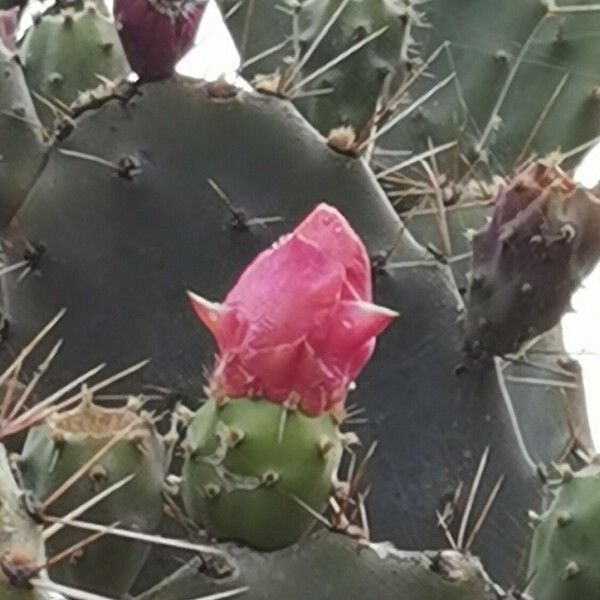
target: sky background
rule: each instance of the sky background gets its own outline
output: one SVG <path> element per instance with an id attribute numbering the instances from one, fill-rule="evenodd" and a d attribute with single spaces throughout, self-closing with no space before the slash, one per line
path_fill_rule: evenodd
<path id="1" fill-rule="evenodd" d="M 600 449 L 600 267 L 589 276 L 584 285 L 576 294 L 573 300 L 574 311 L 564 317 L 563 323 L 566 346 L 569 351 L 582 365 L 588 405 L 589 416 L 596 445 Z M 196 46 L 180 63 L 177 70 L 182 74 L 203 79 L 216 79 L 224 73 L 234 75 L 239 63 L 239 56 L 213 0 L 211 0 L 197 37 Z M 594 186 L 600 179 L 600 146 L 590 152 L 578 170 L 576 176 L 578 181 L 588 186 Z M 33 4 L 33 9 L 39 8 L 43 4 L 39 2 Z M 112 0 L 106 0 L 107 5 L 112 9 Z"/>

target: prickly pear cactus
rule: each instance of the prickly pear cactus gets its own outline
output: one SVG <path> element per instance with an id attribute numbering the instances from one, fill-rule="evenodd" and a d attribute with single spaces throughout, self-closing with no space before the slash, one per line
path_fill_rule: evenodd
<path id="1" fill-rule="evenodd" d="M 562 480 L 555 492 L 555 497 L 547 511 L 540 516 L 532 515 L 535 531 L 530 555 L 529 572 L 531 583 L 528 590 L 534 598 L 553 600 L 563 600 L 567 598 L 583 598 L 594 600 L 600 599 L 600 589 L 594 549 L 600 525 L 599 491 L 600 487 L 600 467 L 594 464 L 574 473 L 569 469 L 562 469 Z"/>
<path id="2" fill-rule="evenodd" d="M 338 0 L 310 0 L 298 4 L 296 19 L 297 44 L 295 50 L 299 53 L 289 65 L 281 64 L 275 74 L 259 70 L 262 66 L 260 60 L 250 68 L 255 74 L 255 83 L 259 89 L 293 98 L 301 113 L 321 131 L 327 133 L 341 127 L 349 127 L 348 134 L 364 141 L 375 124 L 375 116 L 381 106 L 390 100 L 404 74 L 404 66 L 399 58 L 409 50 L 415 9 L 409 7 L 409 3 L 386 0 L 353 0 L 342 2 Z M 291 43 L 285 48 L 293 56 L 294 48 Z"/>
<path id="3" fill-rule="evenodd" d="M 244 58 L 242 69 L 257 91 L 173 76 L 176 61 L 190 46 L 206 6 L 203 0 L 135 0 L 115 3 L 119 31 L 97 3 L 60 0 L 35 21 L 18 50 L 46 130 L 39 126 L 18 60 L 0 46 L 0 203 L 7 268 L 3 270 L 2 359 L 13 365 L 0 379 L 0 432 L 32 424 L 14 481 L 0 454 L 0 479 L 9 482 L 9 503 L 26 543 L 26 555 L 6 552 L 0 556 L 0 596 L 28 600 L 50 589 L 74 598 L 139 596 L 139 600 L 244 597 L 260 600 L 391 598 L 491 600 L 523 597 L 514 587 L 526 583 L 537 600 L 592 597 L 595 465 L 564 479 L 549 509 L 539 503 L 550 485 L 547 464 L 586 462 L 593 453 L 577 365 L 563 353 L 558 322 L 576 288 L 598 260 L 600 220 L 597 193 L 577 188 L 565 170 L 587 149 L 598 130 L 596 49 L 600 12 L 594 2 L 519 0 L 386 0 L 222 1 L 221 5 Z M 94 364 L 128 364 L 148 357 L 149 367 L 132 371 L 130 382 L 156 410 L 188 417 L 171 423 L 169 445 L 179 440 L 182 459 L 169 466 L 172 449 L 157 432 L 152 416 L 130 406 L 52 404 Z M 13 352 L 21 346 L 31 353 L 38 332 L 51 321 L 64 339 L 35 370 Z M 532 532 L 526 514 L 542 511 L 529 559 Z M 140 81 L 120 81 L 129 71 L 118 35 Z M 141 541 L 170 545 L 151 553 Z M 184 567 L 191 545 L 201 554 Z M 60 323 L 51 320 L 65 305 L 69 311 Z M 192 541 L 172 540 L 175 527 Z M 21 395 L 13 410 L 11 396 L 17 384 Z M 0 545 L 17 539 L 3 530 Z M 194 311 L 215 339 L 197 326 Z"/>
<path id="4" fill-rule="evenodd" d="M 346 0 L 287 2 L 277 6 L 268 0 L 245 0 L 239 3 L 225 0 L 220 3 L 242 55 L 242 74 L 253 80 L 258 74 L 297 77 L 290 85 L 268 85 L 267 90 L 290 98 L 325 136 L 336 127 L 351 126 L 358 135 L 348 143 L 350 151 L 365 152 L 374 141 L 393 153 L 436 154 L 442 175 L 454 178 L 476 171 L 487 178 L 511 169 L 515 162 L 533 152 L 570 151 L 593 139 L 600 126 L 600 106 L 597 101 L 597 77 L 593 62 L 595 43 L 592 33 L 600 22 L 597 6 L 590 0 L 573 6 L 535 0 L 497 2 L 472 0 L 414 2 L 385 0 Z M 536 82 L 535 94 L 531 94 L 531 81 Z M 383 158 L 388 165 L 399 162 Z"/>
<path id="5" fill-rule="evenodd" d="M 437 161 L 443 173 L 455 178 L 474 171 L 488 177 L 510 171 L 516 163 L 534 153 L 540 155 L 557 150 L 574 153 L 569 156 L 570 165 L 580 158 L 579 146 L 590 142 L 597 135 L 600 124 L 600 107 L 597 96 L 598 77 L 593 62 L 595 43 L 589 35 L 600 23 L 600 15 L 594 2 L 566 2 L 530 0 L 508 0 L 499 4 L 491 0 L 462 0 L 451 3 L 435 0 L 420 7 L 427 15 L 428 28 L 420 29 L 415 39 L 420 62 L 427 67 L 411 87 L 409 98 L 414 105 L 409 115 L 380 140 L 383 148 L 397 150 L 428 151 L 447 143 L 458 142 L 459 146 L 438 154 Z"/>
<path id="6" fill-rule="evenodd" d="M 453 551 L 415 553 L 398 551 L 390 544 L 372 544 L 356 541 L 342 535 L 320 532 L 289 548 L 266 556 L 242 548 L 226 545 L 230 560 L 213 572 L 203 573 L 197 560 L 183 567 L 171 577 L 135 600 L 184 600 L 196 593 L 208 594 L 248 586 L 244 597 L 250 600 L 273 600 L 283 597 L 293 600 L 316 597 L 326 600 L 372 596 L 382 600 L 404 598 L 418 600 L 495 600 L 508 597 L 491 582 L 476 558 Z M 330 577 L 334 571 L 342 576 L 334 582 Z"/>
<path id="7" fill-rule="evenodd" d="M 571 296 L 600 258 L 600 240 L 597 233 L 600 228 L 600 198 L 592 192 L 577 188 L 570 178 L 551 164 L 542 162 L 529 165 L 496 198 L 492 220 L 473 237 L 473 264 L 467 302 L 466 326 L 469 352 L 479 357 L 501 355 L 518 352 L 524 343 L 557 325 L 563 313 L 569 308 Z"/>
<path id="8" fill-rule="evenodd" d="M 28 33 L 19 51 L 28 85 L 35 97 L 37 109 L 44 124 L 52 125 L 56 117 L 68 111 L 68 107 L 85 91 L 97 88 L 106 82 L 125 77 L 130 70 L 113 22 L 99 10 L 95 2 L 86 2 L 81 10 L 67 8 L 56 14 L 50 14 L 37 18 Z"/>
<path id="9" fill-rule="evenodd" d="M 140 416 L 134 408 L 112 409 L 97 407 L 87 399 L 81 406 L 66 412 L 50 415 L 43 424 L 30 430 L 19 463 L 25 485 L 42 504 L 50 515 L 63 518 L 112 486 L 123 483 L 119 489 L 81 515 L 74 516 L 99 525 L 118 525 L 143 533 L 155 533 L 162 516 L 162 488 L 166 467 L 165 448 L 153 426 L 150 415 Z M 129 590 L 145 561 L 149 548 L 146 544 L 107 536 L 73 554 L 50 569 L 51 578 L 63 584 L 111 596 L 120 596 Z M 50 554 L 57 554 L 84 539 L 89 532 L 66 527 L 47 538 L 46 546 Z M 82 467 L 85 473 L 64 491 L 60 488 L 68 484 Z"/>
<path id="10" fill-rule="evenodd" d="M 0 597 L 4 600 L 50 600 L 48 596 L 41 590 L 33 588 L 29 582 L 32 577 L 38 576 L 44 578 L 44 573 L 38 575 L 38 566 L 45 563 L 45 553 L 40 528 L 25 513 L 22 502 L 22 494 L 13 477 L 5 448 L 0 443 Z"/>
<path id="11" fill-rule="evenodd" d="M 401 314 L 385 334 L 352 399 L 367 410 L 367 423 L 357 431 L 367 445 L 376 438 L 380 444 L 368 471 L 368 480 L 379 491 L 370 498 L 371 534 L 409 548 L 437 547 L 445 542 L 434 511 L 452 511 L 456 536 L 468 497 L 452 502 L 459 483 L 472 481 L 488 443 L 492 446 L 484 476 L 485 498 L 503 476 L 502 489 L 473 546 L 489 563 L 492 576 L 512 582 L 520 557 L 514 547 L 524 548 L 528 535 L 525 512 L 538 503 L 537 469 L 514 426 L 496 369 L 486 365 L 464 370 L 462 327 L 457 322 L 460 300 L 446 266 L 430 263 L 429 256 L 406 232 L 398 237 L 401 225 L 365 162 L 334 152 L 288 103 L 275 98 L 240 92 L 222 84 L 198 84 L 179 78 L 145 86 L 143 95 L 125 108 L 115 101 L 80 120 L 72 136 L 60 144 L 18 218 L 30 240 L 44 240 L 46 252 L 39 264 L 39 274 L 12 286 L 12 342 L 28 339 L 66 303 L 70 314 L 58 327 L 71 344 L 62 351 L 63 375 L 74 377 L 90 364 L 120 362 L 124 356 L 153 358 L 140 383 L 185 394 L 192 405 L 205 383 L 200 366 L 213 358 L 214 348 L 208 337 L 198 332 L 185 298 L 185 289 L 200 290 L 211 299 L 219 299 L 248 262 L 323 200 L 337 207 L 357 229 L 371 257 L 390 254 L 374 279 L 377 302 Z M 544 435 L 549 447 L 563 449 L 572 437 L 565 420 Z M 438 343 L 431 344 L 421 331 L 430 331 Z M 220 264 L 206 246 L 219 249 Z M 88 306 L 95 306 L 95 319 L 88 319 Z M 168 123 L 161 117 L 175 106 Z M 105 281 L 115 282 L 107 296 Z"/>
<path id="12" fill-rule="evenodd" d="M 342 450 L 341 437 L 331 416 L 308 417 L 265 400 L 235 399 L 221 406 L 210 400 L 199 410 L 188 427 L 185 445 L 186 457 L 182 472 L 182 496 L 188 512 L 214 536 L 223 540 L 239 540 L 257 549 L 270 550 L 286 547 L 299 539 L 315 522 L 314 513 L 323 513 L 334 491 Z"/>
<path id="13" fill-rule="evenodd" d="M 4 46 L 0 39 L 0 227 L 5 226 L 21 204 L 40 171 L 44 160 L 44 148 L 42 130 L 29 94 L 18 58 Z"/>

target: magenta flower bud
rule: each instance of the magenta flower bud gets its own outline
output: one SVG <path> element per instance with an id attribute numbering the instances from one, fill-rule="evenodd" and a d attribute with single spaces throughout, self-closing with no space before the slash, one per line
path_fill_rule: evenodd
<path id="1" fill-rule="evenodd" d="M 178 62 L 192 47 L 206 6 L 206 0 L 114 0 L 114 13 L 123 46 L 132 69 L 144 80 L 168 77 L 173 73 Z"/>
<path id="2" fill-rule="evenodd" d="M 344 217 L 334 208 L 322 203 L 291 233 L 260 254 L 247 268 L 221 305 L 189 293 L 195 312 L 215 337 L 220 353 L 209 385 L 214 398 L 262 397 L 277 403 L 291 403 L 307 414 L 314 415 L 342 407 L 350 385 L 374 352 L 376 338 L 397 314 L 393 311 L 373 304 L 369 258 L 363 244 Z"/>

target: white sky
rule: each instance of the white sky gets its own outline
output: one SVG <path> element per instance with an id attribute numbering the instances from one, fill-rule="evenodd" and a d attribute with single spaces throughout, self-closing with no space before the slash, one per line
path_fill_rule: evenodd
<path id="1" fill-rule="evenodd" d="M 581 363 L 584 375 L 590 420 L 596 445 L 600 448 L 600 266 L 586 281 L 584 287 L 577 292 L 573 300 L 574 312 L 565 316 L 563 321 L 565 338 L 567 348 Z M 177 71 L 189 76 L 205 79 L 215 79 L 225 72 L 233 76 L 239 64 L 239 56 L 215 5 L 211 0 L 199 31 L 195 48 L 181 62 Z M 600 179 L 600 145 L 589 154 L 577 173 L 578 180 L 589 186 L 595 185 Z M 106 0 L 108 6 L 112 10 L 112 0 Z"/>

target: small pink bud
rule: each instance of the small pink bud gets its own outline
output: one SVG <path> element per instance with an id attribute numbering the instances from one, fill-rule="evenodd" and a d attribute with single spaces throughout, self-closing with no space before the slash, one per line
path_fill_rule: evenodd
<path id="1" fill-rule="evenodd" d="M 166 77 L 172 74 L 178 62 L 192 47 L 208 0 L 115 0 L 114 5 L 115 18 L 123 46 L 132 69 L 143 79 L 152 79 Z"/>
<path id="2" fill-rule="evenodd" d="M 18 15 L 19 9 L 16 7 L 8 10 L 0 10 L 0 44 L 4 45 L 5 48 L 11 52 L 16 51 L 16 31 L 18 23 Z"/>
<path id="3" fill-rule="evenodd" d="M 260 396 L 275 402 L 300 407 L 306 414 L 317 414 L 334 409 L 344 402 L 349 386 L 372 355 L 376 338 L 397 314 L 393 311 L 373 304 L 370 265 L 364 245 L 343 216 L 334 208 L 322 203 L 294 231 L 263 252 L 248 266 L 222 304 L 212 303 L 194 294 L 189 294 L 195 312 L 215 337 L 220 353 L 211 381 L 211 388 L 216 397 Z"/>

